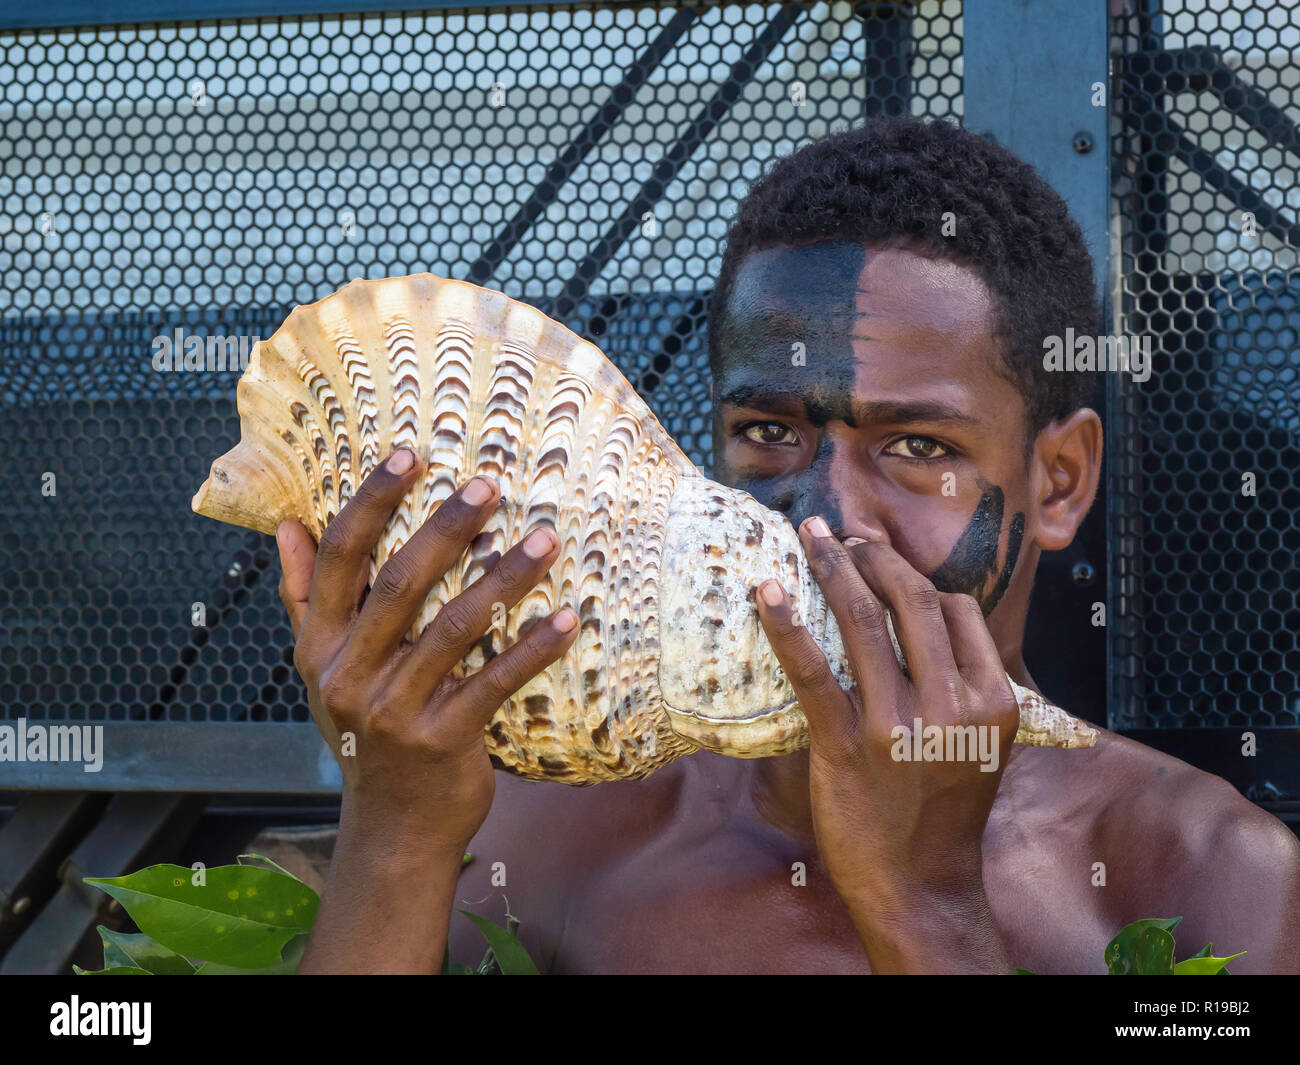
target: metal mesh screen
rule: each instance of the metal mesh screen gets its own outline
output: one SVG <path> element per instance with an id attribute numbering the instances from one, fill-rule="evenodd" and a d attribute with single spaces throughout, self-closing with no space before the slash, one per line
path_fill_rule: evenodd
<path id="1" fill-rule="evenodd" d="M 1201 0 L 1165 0 L 1115 24 L 1113 192 L 1123 240 L 1115 305 L 1119 333 L 1151 337 L 1153 366 L 1149 381 L 1119 385 L 1112 396 L 1111 562 L 1116 616 L 1111 619 L 1112 727 L 1300 725 L 1299 567 L 1300 544 L 1297 431 L 1300 427 L 1300 306 L 1296 294 L 1300 240 L 1300 134 L 1300 6 L 1274 0 L 1230 7 Z"/>
<path id="2" fill-rule="evenodd" d="M 159 337 L 233 342 L 268 336 L 295 304 L 313 301 L 353 279 L 429 271 L 498 288 L 553 315 L 603 348 L 636 385 L 693 460 L 709 468 L 709 403 L 704 311 L 728 217 L 765 162 L 870 113 L 903 111 L 961 119 L 961 4 L 724 4 L 687 9 L 663 3 L 606 7 L 578 4 L 7 33 L 0 36 L 0 267 L 0 398 L 9 426 L 1 468 L 0 717 L 149 721 L 310 721 L 301 684 L 291 666 L 291 634 L 277 598 L 274 541 L 192 515 L 188 504 L 213 459 L 236 442 L 235 369 L 164 373 L 153 366 Z M 274 769 L 269 753 L 248 765 L 250 787 Z"/>

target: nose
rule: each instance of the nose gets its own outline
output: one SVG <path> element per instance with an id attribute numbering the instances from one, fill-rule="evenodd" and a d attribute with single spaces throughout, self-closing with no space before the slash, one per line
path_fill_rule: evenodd
<path id="1" fill-rule="evenodd" d="M 797 503 L 790 517 L 797 525 L 811 515 L 823 516 L 836 539 L 855 537 L 889 543 L 890 537 L 882 515 L 879 500 L 871 484 L 868 472 L 857 456 L 851 440 L 835 438 L 822 448 L 804 478 L 803 491 L 797 493 Z"/>
<path id="2" fill-rule="evenodd" d="M 828 521 L 834 535 L 841 540 L 852 537 L 889 543 L 889 534 L 882 516 L 880 502 L 864 464 L 850 439 L 836 440 L 830 456 L 828 481 L 833 497 L 838 503 L 837 512 L 838 522 Z"/>
<path id="3" fill-rule="evenodd" d="M 890 543 L 890 537 L 883 524 L 877 521 L 851 520 L 845 522 L 841 530 L 834 532 L 838 539 L 845 540 L 851 538 L 857 538 L 879 542 Z"/>

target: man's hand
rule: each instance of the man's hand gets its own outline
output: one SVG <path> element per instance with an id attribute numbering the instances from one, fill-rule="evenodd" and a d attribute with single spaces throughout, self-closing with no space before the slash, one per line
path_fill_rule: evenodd
<path id="1" fill-rule="evenodd" d="M 1018 708 L 979 607 L 970 596 L 941 593 L 887 544 L 855 540 L 839 544 L 820 518 L 810 518 L 799 531 L 812 570 L 837 621 L 857 686 L 845 692 L 809 631 L 793 622 L 791 601 L 775 580 L 763 583 L 757 596 L 761 621 L 809 723 L 812 814 L 819 852 L 837 891 L 848 905 L 875 971 L 1011 971 L 983 892 L 981 838 L 1018 724 Z M 985 772 L 969 748 L 964 761 L 894 760 L 901 743 L 896 726 L 912 731 L 917 718 L 922 726 L 969 726 L 997 731 L 986 736 L 998 753 L 997 771 Z M 903 674 L 888 635 L 885 609 L 889 609 L 910 673 Z"/>
<path id="2" fill-rule="evenodd" d="M 283 568 L 281 594 L 296 637 L 295 664 L 306 683 L 312 714 L 339 761 L 343 776 L 340 833 L 324 901 L 300 971 L 435 971 L 442 956 L 454 887 L 465 848 L 488 815 L 494 792 L 494 774 L 484 741 L 484 729 L 502 702 L 562 655 L 577 634 L 577 614 L 568 607 L 532 627 L 527 634 L 466 680 L 450 673 L 492 624 L 495 604 L 516 605 L 546 573 L 560 551 L 558 537 L 539 528 L 506 553 L 474 584 L 444 606 L 415 643 L 406 638 L 430 590 L 458 561 L 488 518 L 498 495 L 495 485 L 476 477 L 449 498 L 382 567 L 364 600 L 371 554 L 388 518 L 414 482 L 420 465 L 413 452 L 402 449 L 371 475 L 324 532 L 318 551 L 305 528 L 290 521 L 277 530 Z"/>

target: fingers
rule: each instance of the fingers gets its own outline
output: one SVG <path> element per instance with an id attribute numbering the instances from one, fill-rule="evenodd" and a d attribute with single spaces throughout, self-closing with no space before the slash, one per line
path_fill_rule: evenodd
<path id="1" fill-rule="evenodd" d="M 355 495 L 326 528 L 319 545 L 308 606 L 314 623 L 327 631 L 338 631 L 348 623 L 368 580 L 370 556 L 387 521 L 415 479 L 421 464 L 413 451 L 402 447 L 365 480 Z"/>
<path id="2" fill-rule="evenodd" d="M 792 687 L 809 726 L 811 741 L 824 750 L 828 739 L 840 744 L 852 735 L 856 718 L 851 701 L 835 677 L 822 651 L 806 628 L 795 622 L 792 603 L 779 582 L 768 579 L 759 586 L 756 597 L 760 620 L 775 654 Z"/>
<path id="3" fill-rule="evenodd" d="M 279 588 L 279 595 L 289 617 L 295 641 L 297 640 L 306 616 L 313 570 L 316 558 L 316 546 L 308 530 L 296 521 L 281 522 L 276 532 L 282 572 Z"/>
<path id="4" fill-rule="evenodd" d="M 349 668 L 371 671 L 389 660 L 414 623 L 431 589 L 459 560 L 491 514 L 497 493 L 490 481 L 476 476 L 445 500 L 396 554 L 389 558 L 378 573 L 363 606 L 346 655 Z"/>
<path id="5" fill-rule="evenodd" d="M 578 614 L 570 607 L 564 607 L 548 618 L 532 626 L 524 637 L 493 659 L 481 670 L 469 679 L 450 697 L 444 711 L 453 727 L 482 731 L 498 708 L 535 676 L 542 672 L 562 656 L 577 636 Z"/>
<path id="6" fill-rule="evenodd" d="M 888 608 L 914 684 L 923 694 L 928 690 L 936 695 L 950 695 L 960 678 L 945 618 L 941 594 L 930 579 L 921 574 L 886 543 L 874 541 L 863 541 L 848 547 L 854 566 L 880 601 Z"/>
<path id="7" fill-rule="evenodd" d="M 888 631 L 884 606 L 860 573 L 850 550 L 835 540 L 823 518 L 813 517 L 804 522 L 799 531 L 810 566 L 834 615 L 865 704 L 869 706 L 871 694 L 885 686 L 885 690 L 892 693 L 902 674 Z"/>
<path id="8" fill-rule="evenodd" d="M 993 638 L 986 625 L 982 611 L 977 602 L 969 595 L 948 593 L 941 595 L 941 603 L 955 662 L 960 673 L 970 687 L 981 692 L 1010 691 L 1005 671 Z"/>
<path id="9" fill-rule="evenodd" d="M 475 583 L 445 605 L 421 635 L 411 652 L 400 665 L 392 685 L 413 701 L 423 702 L 434 690 L 448 671 L 457 664 L 497 618 L 502 609 L 508 610 L 519 602 L 547 572 L 560 552 L 560 541 L 552 530 L 540 527 L 531 531 L 523 540 L 508 551 Z"/>

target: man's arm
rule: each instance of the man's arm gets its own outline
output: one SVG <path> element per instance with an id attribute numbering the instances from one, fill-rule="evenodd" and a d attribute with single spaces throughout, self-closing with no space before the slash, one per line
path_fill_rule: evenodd
<path id="1" fill-rule="evenodd" d="M 336 755 L 343 779 L 340 830 L 322 905 L 297 972 L 437 972 L 443 955 L 461 857 L 490 810 L 496 781 L 482 732 L 501 703 L 561 656 L 577 634 L 577 613 L 567 607 L 538 625 L 467 679 L 456 678 L 451 670 L 488 629 L 498 606 L 518 604 L 554 561 L 560 544 L 553 531 L 538 529 L 502 555 L 481 578 L 444 606 L 414 642 L 405 639 L 433 586 L 463 555 L 489 515 L 498 489 L 477 477 L 444 502 L 381 569 L 366 595 L 369 560 L 381 530 L 420 469 L 415 453 L 401 448 L 361 488 L 325 530 L 318 550 L 303 526 L 285 521 L 277 532 L 284 572 L 280 591 L 297 640 L 294 661 L 306 684 L 312 716 Z"/>
<path id="2" fill-rule="evenodd" d="M 437 973 L 441 967 L 463 854 L 423 847 L 424 830 L 396 831 L 388 824 L 382 835 L 355 823 L 358 819 L 345 808 L 342 813 L 337 845 L 322 895 L 319 913 L 299 973 Z"/>

